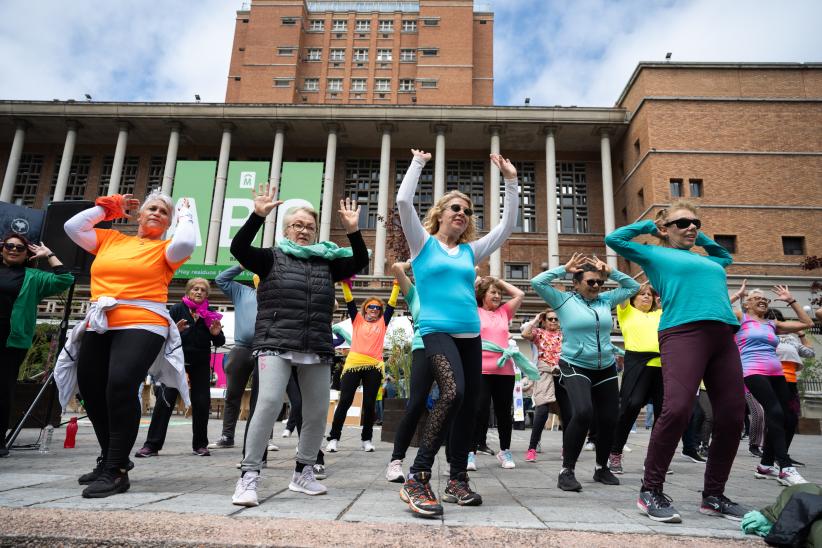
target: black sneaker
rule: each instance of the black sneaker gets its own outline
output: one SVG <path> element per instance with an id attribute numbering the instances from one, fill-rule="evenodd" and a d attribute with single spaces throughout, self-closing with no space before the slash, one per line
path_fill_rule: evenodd
<path id="1" fill-rule="evenodd" d="M 655 521 L 669 523 L 681 523 L 681 517 L 671 504 L 672 499 L 666 495 L 660 490 L 656 491 L 648 490 L 642 488 L 636 503 L 639 510 L 651 519 Z"/>
<path id="2" fill-rule="evenodd" d="M 476 453 L 480 453 L 485 454 L 492 456 L 495 456 L 496 453 L 489 447 L 488 448 L 487 444 L 483 444 L 479 446 L 478 447 Z"/>
<path id="3" fill-rule="evenodd" d="M 195 450 L 191 453 L 195 456 L 200 456 L 202 457 L 207 456 L 211 456 L 211 454 L 207 447 L 202 447 Z"/>
<path id="4" fill-rule="evenodd" d="M 736 503 L 732 501 L 723 495 L 713 496 L 703 497 L 699 512 L 702 514 L 726 518 L 735 521 L 742 521 L 745 514 L 752 510 L 751 509 Z"/>
<path id="5" fill-rule="evenodd" d="M 400 490 L 400 498 L 407 503 L 413 512 L 422 517 L 433 518 L 443 515 L 443 508 L 438 502 L 430 486 L 430 482 L 431 476 L 430 472 L 420 472 L 415 474 L 410 474 Z"/>
<path id="6" fill-rule="evenodd" d="M 754 445 L 749 445 L 749 452 L 751 456 L 761 459 L 763 455 L 761 450 L 758 446 Z"/>
<path id="7" fill-rule="evenodd" d="M 116 494 L 125 492 L 130 488 L 130 484 L 127 472 L 123 472 L 118 469 L 105 469 L 96 480 L 86 487 L 82 493 L 82 498 L 104 498 Z"/>
<path id="8" fill-rule="evenodd" d="M 603 467 L 601 468 L 596 468 L 594 472 L 593 479 L 594 481 L 599 482 L 606 485 L 620 485 L 620 481 L 611 471 L 608 467 Z"/>
<path id="9" fill-rule="evenodd" d="M 209 444 L 207 447 L 209 449 L 213 449 L 234 448 L 234 442 L 233 438 L 229 438 L 223 435 L 217 442 Z"/>
<path id="10" fill-rule="evenodd" d="M 103 457 L 99 456 L 96 461 L 96 466 L 92 471 L 83 475 L 78 478 L 78 483 L 81 485 L 89 485 L 99 478 L 104 470 Z M 129 459 L 126 469 L 127 472 L 132 470 L 135 465 L 133 461 Z"/>
<path id="11" fill-rule="evenodd" d="M 582 486 L 575 478 L 574 470 L 570 469 L 562 469 L 559 475 L 558 480 L 557 487 L 564 491 L 574 491 L 578 492 L 582 490 Z"/>
<path id="12" fill-rule="evenodd" d="M 696 449 L 683 449 L 681 453 L 682 457 L 695 463 L 705 463 L 706 459 L 702 457 Z"/>
<path id="13" fill-rule="evenodd" d="M 450 479 L 443 493 L 443 502 L 456 503 L 461 506 L 478 506 L 482 504 L 482 496 L 471 490 L 469 483 L 469 478 L 467 474 L 463 472 L 455 479 Z"/>

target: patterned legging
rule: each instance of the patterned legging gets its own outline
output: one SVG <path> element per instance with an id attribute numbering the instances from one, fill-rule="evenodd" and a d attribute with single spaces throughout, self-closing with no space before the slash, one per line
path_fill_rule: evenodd
<path id="1" fill-rule="evenodd" d="M 746 391 L 745 396 L 746 403 L 748 407 L 750 417 L 749 444 L 760 448 L 764 445 L 765 427 L 765 420 L 764 411 L 762 407 L 750 392 Z"/>

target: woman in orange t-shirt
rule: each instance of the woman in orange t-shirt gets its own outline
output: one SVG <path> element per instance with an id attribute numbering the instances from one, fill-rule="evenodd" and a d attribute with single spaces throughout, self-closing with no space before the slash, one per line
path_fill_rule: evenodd
<path id="1" fill-rule="evenodd" d="M 96 256 L 92 264 L 90 285 L 92 306 L 104 309 L 83 334 L 77 361 L 77 383 L 102 451 L 94 471 L 79 477 L 80 484 L 88 485 L 82 494 L 87 498 L 101 498 L 126 491 L 130 486 L 128 475 L 129 455 L 136 439 L 141 414 L 137 389 L 163 348 L 173 328 L 165 306 L 169 284 L 174 273 L 191 255 L 195 244 L 195 231 L 187 200 L 183 200 L 177 214 L 179 221 L 172 239 L 162 239 L 174 218 L 174 206 L 170 197 L 154 192 L 141 204 L 129 194 L 98 198 L 94 207 L 79 213 L 65 223 L 66 234 L 79 246 Z M 100 221 L 129 217 L 128 212 L 137 210 L 138 231 L 136 236 L 129 236 L 113 229 L 94 229 Z"/>

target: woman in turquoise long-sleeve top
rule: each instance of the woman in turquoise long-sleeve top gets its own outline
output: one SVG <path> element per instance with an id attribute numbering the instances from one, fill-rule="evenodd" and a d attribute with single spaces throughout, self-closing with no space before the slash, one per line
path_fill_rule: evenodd
<path id="1" fill-rule="evenodd" d="M 732 263 L 731 254 L 699 230 L 702 224 L 695 206 L 684 199 L 657 213 L 656 219 L 639 222 L 618 229 L 606 237 L 605 243 L 621 255 L 642 267 L 650 282 L 660 293 L 663 311 L 659 328 L 664 397 L 662 412 L 652 432 L 646 458 L 644 475 L 637 506 L 654 521 L 681 522 L 681 517 L 662 490 L 667 470 L 680 439 L 687 426 L 700 381 L 704 379 L 714 412 L 713 433 L 706 466 L 701 513 L 740 520 L 746 509 L 724 497 L 724 489 L 736 454 L 742 428 L 745 405 L 740 357 L 733 338 L 739 324 L 731 308 L 724 269 Z M 631 240 L 643 234 L 652 234 L 660 240 L 661 245 L 646 245 Z M 702 247 L 708 256 L 693 252 L 693 247 Z"/>
<path id="2" fill-rule="evenodd" d="M 581 484 L 576 480 L 574 470 L 592 419 L 596 417 L 598 434 L 594 480 L 607 485 L 618 485 L 619 481 L 608 469 L 608 457 L 618 414 L 618 386 L 613 344 L 609 341 L 612 324 L 611 309 L 636 293 L 641 286 L 630 277 L 610 267 L 595 257 L 589 258 L 575 253 L 566 265 L 544 272 L 531 280 L 533 288 L 554 310 L 559 318 L 563 336 L 559 365 L 561 376 L 558 384 L 564 389 L 556 392 L 562 408 L 570 408 L 571 420 L 564 423 L 563 438 L 563 466 L 558 479 L 558 488 L 567 491 L 581 491 Z M 554 281 L 563 277 L 567 273 L 573 274 L 573 292 L 562 292 L 549 285 Z M 608 278 L 617 282 L 620 288 L 602 292 L 603 285 Z"/>

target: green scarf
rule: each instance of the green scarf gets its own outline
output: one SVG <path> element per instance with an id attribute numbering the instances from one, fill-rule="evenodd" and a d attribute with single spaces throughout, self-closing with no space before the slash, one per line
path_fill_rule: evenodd
<path id="1" fill-rule="evenodd" d="M 328 260 L 334 260 L 340 258 L 353 257 L 353 252 L 351 248 L 341 248 L 332 242 L 325 241 L 306 246 L 302 246 L 286 238 L 281 238 L 277 244 L 278 248 L 285 253 L 292 256 L 303 259 L 308 259 L 314 257 L 319 257 Z"/>
<path id="2" fill-rule="evenodd" d="M 482 350 L 502 354 L 497 363 L 497 367 L 503 367 L 508 360 L 512 359 L 519 369 L 532 380 L 539 380 L 540 376 L 538 369 L 534 366 L 528 358 L 517 349 L 511 347 L 503 348 L 496 344 L 486 340 L 482 340 Z"/>

